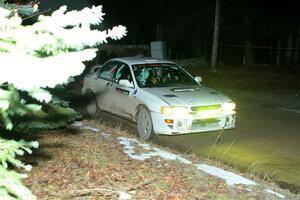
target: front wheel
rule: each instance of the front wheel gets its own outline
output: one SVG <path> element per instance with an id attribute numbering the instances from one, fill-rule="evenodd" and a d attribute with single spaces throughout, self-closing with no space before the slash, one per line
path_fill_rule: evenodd
<path id="1" fill-rule="evenodd" d="M 151 116 L 149 112 L 146 108 L 141 108 L 143 109 L 140 109 L 137 115 L 137 124 L 139 136 L 144 140 L 150 140 L 154 138 L 155 134 L 153 130 L 153 126 Z"/>

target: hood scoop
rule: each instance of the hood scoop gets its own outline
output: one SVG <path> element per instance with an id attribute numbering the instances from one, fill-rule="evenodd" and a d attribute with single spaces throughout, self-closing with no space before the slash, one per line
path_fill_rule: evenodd
<path id="1" fill-rule="evenodd" d="M 183 88 L 176 88 L 170 89 L 171 91 L 176 92 L 190 92 L 199 91 L 199 88 L 187 87 Z"/>
<path id="2" fill-rule="evenodd" d="M 162 96 L 166 97 L 170 97 L 168 98 L 177 97 L 176 95 L 172 94 L 167 94 Z"/>

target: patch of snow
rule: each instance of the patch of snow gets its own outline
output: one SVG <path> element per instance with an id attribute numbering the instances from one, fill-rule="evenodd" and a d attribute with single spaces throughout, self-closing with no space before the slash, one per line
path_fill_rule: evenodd
<path id="1" fill-rule="evenodd" d="M 282 111 L 291 112 L 295 113 L 300 114 L 300 110 L 288 108 L 282 107 L 277 107 L 277 109 Z"/>
<path id="2" fill-rule="evenodd" d="M 110 136 L 110 134 L 107 134 L 102 132 L 102 133 L 99 134 L 105 139 L 108 139 Z"/>
<path id="3" fill-rule="evenodd" d="M 266 189 L 265 191 L 269 193 L 273 194 L 282 199 L 286 198 L 285 197 L 285 196 L 279 193 L 275 192 L 274 191 L 270 189 Z"/>
<path id="4" fill-rule="evenodd" d="M 153 148 L 148 144 L 142 144 L 137 141 L 138 140 L 123 137 L 119 137 L 120 143 L 124 145 L 123 151 L 130 157 L 133 159 L 140 160 L 144 160 L 155 156 L 159 156 L 167 160 L 178 160 L 183 163 L 188 164 L 192 164 L 192 162 L 178 155 L 165 151 L 161 150 L 157 148 Z M 227 183 L 229 185 L 241 184 L 248 185 L 256 185 L 256 183 L 255 182 L 238 175 L 235 174 L 216 167 L 204 164 L 195 164 L 196 167 L 200 170 L 211 175 L 224 179 Z M 131 144 L 135 144 L 140 147 L 144 148 L 144 149 L 149 151 L 150 152 L 138 154 L 134 151 L 134 146 Z"/>
<path id="5" fill-rule="evenodd" d="M 138 140 L 122 137 L 118 137 L 119 141 L 120 139 L 120 144 L 123 144 L 124 146 L 123 150 L 127 155 L 133 159 L 140 160 L 144 160 L 155 156 L 159 156 L 167 160 L 178 160 L 183 163 L 187 164 L 191 164 L 191 161 L 188 160 L 183 158 L 182 157 L 172 153 L 158 149 L 159 148 L 153 148 L 148 144 L 142 144 L 137 141 Z M 134 150 L 134 146 L 130 145 L 133 143 L 134 143 L 148 151 L 150 151 L 147 153 L 137 154 Z"/>
<path id="6" fill-rule="evenodd" d="M 76 127 L 82 129 L 90 130 L 95 132 L 99 132 L 100 130 L 99 129 L 88 126 L 83 125 L 83 123 L 79 121 L 76 121 L 72 123 L 71 126 Z"/>
<path id="7" fill-rule="evenodd" d="M 151 149 L 151 146 L 148 144 L 140 144 L 138 145 L 144 148 L 144 149 L 149 150 Z"/>
<path id="8" fill-rule="evenodd" d="M 132 195 L 126 192 L 120 191 L 119 192 L 119 200 L 131 200 L 132 196 Z"/>
<path id="9" fill-rule="evenodd" d="M 83 126 L 83 129 L 90 130 L 95 132 L 99 132 L 100 130 L 96 128 L 94 128 L 87 126 Z"/>
<path id="10" fill-rule="evenodd" d="M 71 126 L 80 128 L 81 126 L 82 128 L 83 124 L 81 121 L 74 121 L 71 125 Z"/>
<path id="11" fill-rule="evenodd" d="M 229 172 L 219 168 L 205 164 L 196 164 L 195 166 L 200 170 L 205 172 L 211 175 L 216 176 L 223 179 L 227 182 L 227 184 L 232 186 L 233 185 L 237 184 L 250 185 L 254 185 L 258 184 L 256 183 L 255 182 L 238 175 L 231 172 Z"/>
<path id="12" fill-rule="evenodd" d="M 172 153 L 158 149 L 159 148 L 154 148 L 154 149 L 157 154 L 158 155 L 167 160 L 178 160 L 182 163 L 187 164 L 192 164 L 192 162 L 184 158 L 182 158 L 182 157 Z"/>

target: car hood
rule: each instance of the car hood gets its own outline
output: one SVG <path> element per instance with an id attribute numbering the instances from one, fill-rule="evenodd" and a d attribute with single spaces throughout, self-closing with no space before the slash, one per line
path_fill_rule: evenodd
<path id="1" fill-rule="evenodd" d="M 175 106 L 193 106 L 212 105 L 219 104 L 230 101 L 230 99 L 226 96 L 210 88 L 203 86 L 189 86 L 183 87 L 177 86 L 179 87 L 171 87 L 149 88 L 142 88 L 146 91 L 156 96 L 166 102 L 167 104 Z"/>

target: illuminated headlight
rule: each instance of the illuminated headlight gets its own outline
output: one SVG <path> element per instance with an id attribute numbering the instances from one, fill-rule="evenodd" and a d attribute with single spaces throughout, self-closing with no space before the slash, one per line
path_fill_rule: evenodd
<path id="1" fill-rule="evenodd" d="M 237 105 L 233 102 L 227 102 L 229 103 L 225 103 L 221 105 L 221 109 L 224 111 L 231 111 L 235 110 L 236 106 Z"/>
<path id="2" fill-rule="evenodd" d="M 161 106 L 161 113 L 165 115 L 179 116 L 188 114 L 191 111 L 188 108 L 184 107 L 172 107 L 174 106 L 167 107 L 163 106 L 162 108 Z"/>

